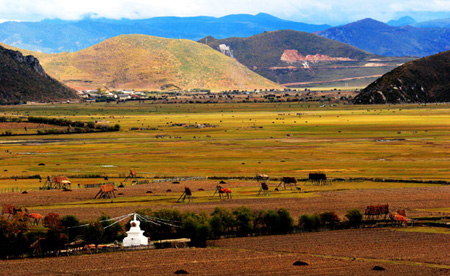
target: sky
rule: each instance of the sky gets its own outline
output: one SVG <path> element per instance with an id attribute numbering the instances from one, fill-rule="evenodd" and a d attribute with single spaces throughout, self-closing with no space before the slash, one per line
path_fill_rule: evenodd
<path id="1" fill-rule="evenodd" d="M 226 0 L 219 1 L 214 0 L 0 0 L 0 22 L 7 21 L 39 21 L 45 19 L 79 20 L 86 16 L 119 19 L 123 18 L 138 19 L 160 16 L 197 16 L 201 15 L 219 17 L 231 14 L 256 14 L 261 12 L 270 14 L 280 18 L 304 23 L 339 25 L 366 18 L 371 18 L 384 22 L 408 15 L 419 21 L 441 18 L 450 18 L 450 0 L 368 0 L 364 1 L 358 0 Z"/>

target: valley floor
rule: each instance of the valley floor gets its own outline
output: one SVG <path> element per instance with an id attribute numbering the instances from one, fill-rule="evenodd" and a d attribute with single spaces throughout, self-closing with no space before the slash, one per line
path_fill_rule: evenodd
<path id="1" fill-rule="evenodd" d="M 407 232 L 395 229 L 355 229 L 334 231 L 285 235 L 229 239 L 213 241 L 209 248 L 170 249 L 134 251 L 64 257 L 26 259 L 18 260 L 0 261 L 0 275 L 15 275 L 19 276 L 44 275 L 172 275 L 179 270 L 183 270 L 192 275 L 380 275 L 445 275 L 450 273 L 450 258 L 447 253 L 450 242 L 450 234 L 438 234 Z M 293 265 L 298 261 L 304 262 L 309 265 L 299 266 Z M 383 267 L 384 271 L 373 270 L 375 266 Z"/>

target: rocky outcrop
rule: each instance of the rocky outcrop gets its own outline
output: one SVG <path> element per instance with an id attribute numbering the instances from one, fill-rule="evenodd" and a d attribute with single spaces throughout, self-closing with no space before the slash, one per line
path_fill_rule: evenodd
<path id="1" fill-rule="evenodd" d="M 325 55 L 320 54 L 310 55 L 304 56 L 297 51 L 297 50 L 288 49 L 283 51 L 283 53 L 280 59 L 280 60 L 289 64 L 292 64 L 296 62 L 300 62 L 307 61 L 311 62 L 330 61 L 355 61 L 355 59 L 353 59 L 346 57 L 332 57 Z"/>
<path id="2" fill-rule="evenodd" d="M 46 102 L 70 100 L 78 98 L 76 91 L 60 83 L 46 74 L 38 59 L 33 56 L 24 56 L 21 52 L 6 49 L 0 46 L 0 104 L 12 104 L 29 101 L 42 102 Z"/>
<path id="3" fill-rule="evenodd" d="M 399 67 L 384 75 L 371 84 L 360 93 L 354 100 L 354 104 L 374 104 L 397 103 L 416 103 L 439 102 L 450 102 L 450 51 L 446 51 L 435 55 L 409 62 Z"/>
<path id="4" fill-rule="evenodd" d="M 13 59 L 18 62 L 26 65 L 38 73 L 44 76 L 47 76 L 43 68 L 40 64 L 38 59 L 31 55 L 25 56 L 20 52 L 18 51 L 9 50 L 2 47 L 0 49 L 0 54 L 8 55 Z"/>

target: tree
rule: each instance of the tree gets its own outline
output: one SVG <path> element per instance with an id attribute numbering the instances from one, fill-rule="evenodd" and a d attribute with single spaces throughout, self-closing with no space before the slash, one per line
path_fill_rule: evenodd
<path id="1" fill-rule="evenodd" d="M 280 231 L 280 218 L 278 214 L 278 213 L 273 210 L 268 210 L 264 217 L 264 221 L 266 225 L 268 233 L 271 234 L 278 234 Z"/>
<path id="2" fill-rule="evenodd" d="M 81 234 L 81 228 L 75 228 L 80 225 L 79 221 L 78 220 L 75 216 L 71 215 L 67 215 L 61 218 L 61 224 L 63 228 L 66 232 L 68 236 L 68 241 L 71 242 L 75 240 L 77 236 Z"/>
<path id="3" fill-rule="evenodd" d="M 109 216 L 102 214 L 98 219 L 100 223 L 103 228 L 102 238 L 101 239 L 102 243 L 111 243 L 117 240 L 121 240 L 124 238 L 122 226 L 118 223 L 114 223 L 114 221 L 108 221 L 112 218 Z"/>
<path id="4" fill-rule="evenodd" d="M 290 214 L 286 209 L 282 208 L 277 211 L 280 220 L 279 223 L 279 229 L 280 233 L 287 234 L 285 233 L 290 233 L 293 231 L 293 227 L 294 223 L 293 219 Z"/>
<path id="5" fill-rule="evenodd" d="M 254 215 L 252 211 L 247 207 L 242 206 L 233 210 L 233 214 L 235 218 L 235 221 L 238 235 L 242 236 L 246 236 L 250 234 L 251 233 L 253 229 L 253 225 Z"/>
<path id="6" fill-rule="evenodd" d="M 355 228 L 359 228 L 361 224 L 363 216 L 359 210 L 357 209 L 350 209 L 349 211 L 348 209 L 345 215 L 345 216 L 348 221 L 349 226 Z"/>
<path id="7" fill-rule="evenodd" d="M 95 244 L 97 248 L 97 246 L 102 242 L 103 233 L 104 231 L 103 227 L 100 222 L 96 221 L 98 222 L 90 222 L 88 226 L 84 228 L 85 232 L 85 241 L 89 244 Z"/>
<path id="8" fill-rule="evenodd" d="M 215 228 L 215 229 L 212 228 L 214 235 L 219 234 L 219 236 L 223 234 L 225 234 L 231 232 L 234 226 L 235 222 L 233 215 L 233 213 L 227 209 L 219 207 L 216 207 L 212 213 L 211 214 L 211 219 L 215 218 L 214 219 L 213 222 L 214 226 L 212 224 L 211 227 L 216 227 Z M 221 227 L 223 229 L 219 232 L 221 233 L 217 232 Z"/>
<path id="9" fill-rule="evenodd" d="M 209 236 L 210 232 L 210 227 L 207 219 L 207 215 L 203 213 L 199 214 L 191 212 L 187 212 L 183 214 L 182 226 L 181 224 L 180 232 L 186 237 L 191 238 L 191 245 L 202 247 L 206 247 L 206 241 Z"/>
<path id="10" fill-rule="evenodd" d="M 322 223 L 325 227 L 327 227 L 332 230 L 339 224 L 340 220 L 338 216 L 335 212 L 325 212 L 320 214 L 320 218 Z"/>
<path id="11" fill-rule="evenodd" d="M 299 228 L 304 230 L 311 231 L 315 230 L 316 231 L 319 229 L 320 225 L 320 219 L 319 215 L 315 214 L 312 215 L 304 214 L 303 215 L 299 217 Z"/>

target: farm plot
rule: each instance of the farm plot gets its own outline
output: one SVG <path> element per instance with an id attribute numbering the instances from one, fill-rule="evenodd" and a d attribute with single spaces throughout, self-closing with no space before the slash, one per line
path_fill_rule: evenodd
<path id="1" fill-rule="evenodd" d="M 231 248 L 235 249 L 268 252 L 296 253 L 314 256 L 320 256 L 324 258 L 338 258 L 349 259 L 357 261 L 391 263 L 414 266 L 444 268 L 448 273 L 450 268 L 450 257 L 448 254 L 448 248 L 450 244 L 450 231 L 446 234 L 437 234 L 413 232 L 404 232 L 381 229 L 358 229 L 356 230 L 347 230 L 297 234 L 285 236 L 256 237 L 252 238 L 219 240 L 214 242 L 214 245 L 220 248 Z"/>
<path id="2" fill-rule="evenodd" d="M 65 275 L 70 274 L 85 275 L 173 275 L 177 271 L 183 270 L 192 275 L 372 275 L 403 275 L 407 273 L 414 275 L 442 275 L 450 272 L 448 260 L 442 257 L 443 253 L 429 263 L 421 263 L 428 258 L 418 258 L 413 261 L 403 260 L 389 260 L 393 253 L 389 253 L 384 238 L 398 238 L 387 231 L 373 230 L 369 231 L 365 230 L 338 231 L 339 234 L 344 234 L 342 238 L 333 232 L 327 233 L 295 234 L 297 235 L 221 240 L 215 242 L 215 247 L 205 248 L 149 250 L 78 256 L 38 259 L 11 260 L 2 262 L 1 275 Z M 394 252 L 403 256 L 414 252 L 421 245 L 424 249 L 432 241 L 421 238 L 422 234 L 413 236 L 407 237 L 406 241 L 411 242 L 413 237 L 418 245 L 409 249 L 399 246 Z M 359 253 L 362 239 L 357 237 L 371 238 L 378 240 L 377 247 L 370 254 L 366 251 Z M 331 250 L 341 248 L 344 243 L 350 248 L 341 250 L 336 254 Z M 386 270 L 381 272 L 372 269 L 376 266 L 382 267 Z M 308 265 L 298 266 L 293 264 L 300 261 Z M 446 242 L 444 238 L 438 238 L 437 242 Z M 429 249 L 445 249 L 441 246 Z M 327 250 L 323 252 L 318 252 L 323 248 Z"/>

